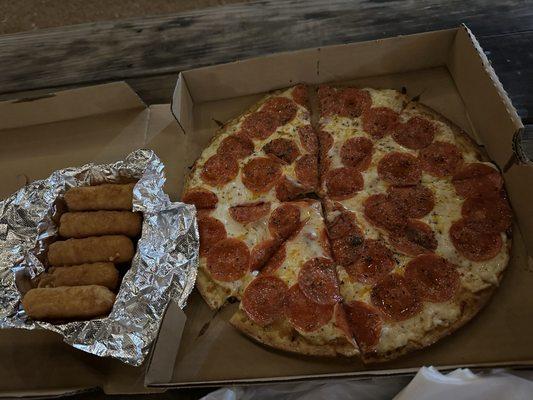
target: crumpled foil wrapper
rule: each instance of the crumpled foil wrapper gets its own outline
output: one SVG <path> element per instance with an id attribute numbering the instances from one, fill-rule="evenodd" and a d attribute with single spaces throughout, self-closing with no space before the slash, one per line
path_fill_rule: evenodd
<path id="1" fill-rule="evenodd" d="M 162 189 L 165 181 L 163 164 L 153 151 L 141 149 L 129 154 L 125 160 L 111 164 L 97 165 L 92 164 L 55 171 L 49 178 L 30 183 L 8 198 L 0 202 L 0 328 L 45 329 L 61 334 L 65 342 L 88 353 L 115 358 L 137 367 L 143 362 L 156 336 L 167 305 L 172 300 L 182 309 L 194 286 L 198 264 L 199 235 L 193 206 L 171 201 Z M 56 201 L 71 187 L 105 183 L 121 182 L 138 178 L 133 194 L 133 210 L 142 212 L 144 217 L 141 237 L 137 245 L 137 251 L 130 268 L 125 275 L 111 312 L 107 317 L 88 321 L 54 324 L 33 320 L 27 316 L 21 305 L 21 295 L 30 288 L 30 280 L 45 270 L 38 256 L 44 255 L 47 245 L 57 236 L 57 227 L 52 218 L 57 210 Z"/>

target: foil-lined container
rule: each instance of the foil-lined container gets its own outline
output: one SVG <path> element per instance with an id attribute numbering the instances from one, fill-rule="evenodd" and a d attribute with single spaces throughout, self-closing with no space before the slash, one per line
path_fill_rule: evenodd
<path id="1" fill-rule="evenodd" d="M 112 357 L 135 366 L 142 364 L 156 336 L 167 305 L 172 301 L 182 308 L 186 305 L 186 301 L 194 286 L 198 264 L 199 235 L 193 206 L 171 201 L 162 189 L 165 181 L 163 164 L 153 151 L 141 149 L 129 154 L 124 160 L 109 164 L 96 165 L 92 164 L 55 171 L 49 178 L 30 183 L 8 198 L 0 202 L 0 328 L 44 329 L 56 332 L 63 336 L 65 342 L 80 350 L 100 356 Z M 104 183 L 114 183 L 138 180 L 133 190 L 133 211 L 143 212 L 142 235 L 137 244 L 137 250 L 130 268 L 125 274 L 111 312 L 107 317 L 85 321 L 56 324 L 33 320 L 27 316 L 21 304 L 22 295 L 31 287 L 31 280 L 44 271 L 43 259 L 48 245 L 57 237 L 57 225 L 58 201 L 69 188 Z"/>

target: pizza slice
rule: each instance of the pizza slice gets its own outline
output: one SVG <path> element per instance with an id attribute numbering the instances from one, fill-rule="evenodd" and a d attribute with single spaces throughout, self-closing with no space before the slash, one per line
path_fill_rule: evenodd
<path id="1" fill-rule="evenodd" d="M 353 336 L 365 362 L 387 361 L 416 348 L 425 347 L 459 327 L 471 318 L 488 298 L 488 292 L 476 292 L 470 290 L 466 279 L 461 272 L 461 267 L 432 252 L 426 252 L 413 256 L 397 250 L 385 236 L 376 231 L 365 229 L 366 222 L 337 202 L 327 201 L 326 207 L 328 234 L 340 284 L 341 304 L 349 331 Z"/>
<path id="2" fill-rule="evenodd" d="M 265 201 L 288 201 L 315 191 L 318 183 L 317 137 L 311 125 L 309 110 L 307 104 L 307 86 L 299 85 L 284 91 L 268 95 L 245 113 L 224 125 L 195 163 L 186 182 L 183 201 L 195 204 L 200 208 L 215 208 L 219 202 L 232 205 L 247 204 L 258 200 Z"/>
<path id="3" fill-rule="evenodd" d="M 232 318 L 230 322 L 240 330 L 258 341 L 279 349 L 312 355 L 323 355 L 334 356 L 338 354 L 349 356 L 358 354 L 358 349 L 349 331 L 340 301 L 339 283 L 333 261 L 331 257 L 319 201 L 307 200 L 291 204 L 299 204 L 305 211 L 305 224 L 287 241 L 282 245 L 255 279 L 249 282 L 243 293 L 239 311 Z"/>
<path id="4" fill-rule="evenodd" d="M 208 210 L 199 210 L 198 215 L 198 222 L 200 237 L 200 259 L 197 283 L 198 289 L 211 308 L 219 308 L 231 297 L 240 299 L 245 285 L 257 275 L 267 262 L 291 235 L 302 227 L 306 220 L 306 203 L 283 203 L 259 202 L 232 206 L 221 204 L 216 209 Z"/>

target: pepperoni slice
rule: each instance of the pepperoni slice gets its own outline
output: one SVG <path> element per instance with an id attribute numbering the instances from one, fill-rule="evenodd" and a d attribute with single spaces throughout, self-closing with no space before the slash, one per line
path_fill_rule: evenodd
<path id="1" fill-rule="evenodd" d="M 268 112 L 273 115 L 279 126 L 289 123 L 296 116 L 297 108 L 296 104 L 291 100 L 285 97 L 273 97 L 266 101 L 262 108 L 262 111 Z"/>
<path id="2" fill-rule="evenodd" d="M 341 200 L 352 197 L 363 188 L 364 184 L 363 178 L 360 172 L 354 168 L 344 167 L 340 167 L 329 171 L 326 175 L 326 186 L 329 196 L 333 199 Z"/>
<path id="3" fill-rule="evenodd" d="M 192 204 L 198 209 L 214 209 L 218 203 L 218 199 L 216 194 L 206 189 L 196 188 L 192 188 L 185 193 L 182 199 L 183 203 Z"/>
<path id="4" fill-rule="evenodd" d="M 411 218 L 421 218 L 428 214 L 434 207 L 435 202 L 433 192 L 425 186 L 417 185 L 418 186 L 400 187 L 389 187 L 387 192 L 391 201 L 401 214 Z"/>
<path id="5" fill-rule="evenodd" d="M 300 209 L 296 206 L 292 204 L 283 204 L 275 209 L 272 213 L 269 220 L 269 229 L 273 237 L 282 239 L 286 239 L 300 227 Z"/>
<path id="6" fill-rule="evenodd" d="M 247 205 L 242 205 L 231 207 L 229 210 L 231 217 L 236 221 L 242 224 L 245 224 L 256 221 L 261 218 L 265 216 L 269 213 L 271 205 L 269 201 L 264 203 L 262 203 Z"/>
<path id="7" fill-rule="evenodd" d="M 339 115 L 347 117 L 358 117 L 367 109 L 371 106 L 371 95 L 366 91 L 354 88 L 348 88 L 336 90 L 326 85 L 321 85 L 318 90 L 318 95 L 322 116 Z"/>
<path id="8" fill-rule="evenodd" d="M 304 125 L 306 126 L 301 126 L 297 129 L 301 145 L 307 151 L 312 154 L 316 154 L 318 150 L 318 140 L 317 135 L 315 131 L 311 125 Z"/>
<path id="9" fill-rule="evenodd" d="M 210 249 L 217 243 L 222 240 L 226 238 L 227 234 L 224 225 L 218 219 L 214 218 L 202 213 L 199 213 L 198 218 L 198 227 L 200 239 L 200 254 L 203 256 L 207 255 Z"/>
<path id="10" fill-rule="evenodd" d="M 399 152 L 391 152 L 382 157 L 378 164 L 377 170 L 380 177 L 391 185 L 404 186 L 415 185 L 419 183 L 421 178 L 421 171 L 417 158 L 410 154 Z"/>
<path id="11" fill-rule="evenodd" d="M 280 319 L 284 316 L 284 309 L 285 299 L 288 292 L 288 287 L 282 280 L 274 276 L 259 276 L 248 285 L 243 294 L 242 303 L 242 307 L 247 316 L 254 322 L 261 326 L 266 326 Z"/>
<path id="12" fill-rule="evenodd" d="M 329 169 L 330 159 L 328 153 L 333 145 L 333 138 L 331 134 L 325 131 L 321 130 L 318 133 L 318 137 L 320 148 L 319 154 L 320 162 L 320 174 L 322 178 Z"/>
<path id="13" fill-rule="evenodd" d="M 340 94 L 340 98 L 342 106 L 341 111 L 341 115 L 348 117 L 359 117 L 366 109 L 370 108 L 372 102 L 370 94 L 366 91 L 354 88 L 347 88 L 342 90 Z"/>
<path id="14" fill-rule="evenodd" d="M 344 209 L 342 209 L 338 216 L 336 216 L 332 222 L 328 222 L 328 234 L 331 240 L 340 239 L 356 232 L 362 236 L 361 232 L 357 226 L 355 222 L 355 214 Z"/>
<path id="15" fill-rule="evenodd" d="M 392 233 L 390 237 L 391 244 L 399 251 L 408 255 L 414 256 L 435 251 L 438 244 L 431 227 L 424 222 L 412 219 L 408 221 L 404 227 L 400 230 Z"/>
<path id="16" fill-rule="evenodd" d="M 255 158 L 251 160 L 243 167 L 242 176 L 242 182 L 250 191 L 261 193 L 266 192 L 272 188 L 280 177 L 282 173 L 280 163 L 271 158 L 265 157 L 260 158 Z"/>
<path id="17" fill-rule="evenodd" d="M 377 194 L 368 197 L 364 202 L 364 213 L 365 217 L 369 222 L 378 227 L 393 232 L 404 229 L 403 228 L 407 222 L 406 216 L 400 213 L 395 203 L 385 194 Z"/>
<path id="18" fill-rule="evenodd" d="M 295 102 L 305 107 L 308 107 L 308 89 L 307 85 L 303 84 L 297 84 L 292 91 L 292 97 Z"/>
<path id="19" fill-rule="evenodd" d="M 502 241 L 500 233 L 488 232 L 481 232 L 469 226 L 469 224 L 463 219 L 461 219 L 452 224 L 449 233 L 450 237 L 454 246 L 458 252 L 468 259 L 474 261 L 485 261 L 494 258 L 500 251 L 502 247 Z"/>
<path id="20" fill-rule="evenodd" d="M 463 162 L 463 157 L 458 147 L 451 143 L 436 141 L 420 151 L 419 158 L 422 169 L 432 175 L 438 177 L 445 177 L 454 174 Z"/>
<path id="21" fill-rule="evenodd" d="M 287 177 L 283 177 L 276 186 L 276 196 L 278 200 L 283 201 L 289 201 L 294 200 L 308 192 L 308 189 L 303 187 L 302 186 L 291 181 Z"/>
<path id="22" fill-rule="evenodd" d="M 411 290 L 406 280 L 402 277 L 396 274 L 390 274 L 373 287 L 371 293 L 371 303 L 375 306 L 391 319 L 395 321 L 402 321 L 414 316 L 421 310 L 421 303 L 417 294 Z"/>
<path id="23" fill-rule="evenodd" d="M 323 227 L 320 231 L 319 236 L 319 242 L 326 256 L 331 257 L 332 252 L 331 251 L 331 247 L 330 242 L 326 228 Z M 309 239 L 313 240 L 313 236 Z"/>
<path id="24" fill-rule="evenodd" d="M 375 139 L 379 139 L 393 132 L 398 123 L 399 114 L 387 107 L 368 108 L 361 116 L 363 129 Z"/>
<path id="25" fill-rule="evenodd" d="M 397 125 L 393 133 L 394 140 L 399 144 L 407 148 L 415 150 L 422 149 L 430 145 L 433 140 L 436 130 L 436 126 L 428 120 L 420 117 L 412 117 L 405 123 L 401 123 Z"/>
<path id="26" fill-rule="evenodd" d="M 503 185 L 503 179 L 498 171 L 488 165 L 480 163 L 471 163 L 466 165 L 462 168 L 453 176 L 452 181 L 456 191 L 461 196 L 466 198 L 475 196 L 480 197 L 487 196 L 492 194 L 499 193 Z"/>
<path id="27" fill-rule="evenodd" d="M 310 332 L 319 328 L 329 322 L 333 315 L 333 311 L 334 307 L 331 305 L 320 305 L 313 302 L 306 297 L 300 289 L 298 284 L 295 284 L 288 290 L 286 313 L 291 324 L 298 329 L 305 332 Z"/>
<path id="28" fill-rule="evenodd" d="M 318 172 L 317 157 L 312 154 L 306 154 L 299 158 L 296 162 L 295 167 L 295 171 L 297 179 L 306 187 L 311 188 L 316 188 L 318 184 Z"/>
<path id="29" fill-rule="evenodd" d="M 224 157 L 228 157 L 238 159 L 242 159 L 252 154 L 254 150 L 254 145 L 252 141 L 247 136 L 236 134 L 231 135 L 223 139 L 217 151 L 218 154 Z"/>
<path id="30" fill-rule="evenodd" d="M 344 210 L 330 223 L 328 223 L 328 234 L 331 241 L 331 247 L 334 259 L 340 264 L 345 266 L 351 264 L 358 259 L 364 241 L 364 237 L 362 232 L 356 224 L 354 214 L 348 211 Z"/>
<path id="31" fill-rule="evenodd" d="M 335 89 L 329 86 L 325 85 L 320 85 L 317 92 L 319 101 L 321 116 L 328 116 L 342 113 L 341 112 L 342 106 L 338 96 Z"/>
<path id="32" fill-rule="evenodd" d="M 509 205 L 506 199 L 499 195 L 487 195 L 489 196 L 467 198 L 464 202 L 462 208 L 462 215 L 472 229 L 482 232 L 504 232 L 511 227 L 512 221 L 512 213 Z"/>
<path id="33" fill-rule="evenodd" d="M 340 152 L 341 160 L 346 167 L 352 167 L 360 171 L 366 170 L 369 166 L 372 159 L 373 145 L 372 141 L 364 137 L 355 137 L 347 140 L 343 145 Z"/>
<path id="34" fill-rule="evenodd" d="M 281 245 L 275 252 L 274 255 L 270 258 L 265 266 L 262 270 L 262 273 L 267 274 L 272 274 L 279 269 L 285 260 L 286 256 L 286 249 L 285 245 Z"/>
<path id="35" fill-rule="evenodd" d="M 377 282 L 391 272 L 395 266 L 395 262 L 392 251 L 377 240 L 366 240 L 359 257 L 356 262 L 345 267 L 348 274 L 357 281 L 367 284 L 372 284 Z"/>
<path id="36" fill-rule="evenodd" d="M 364 241 L 364 238 L 360 230 L 357 227 L 357 231 L 353 232 L 347 236 L 340 238 L 331 240 L 331 247 L 334 259 L 341 265 L 346 266 L 351 264 L 357 260 L 360 256 Z"/>
<path id="37" fill-rule="evenodd" d="M 331 260 L 324 258 L 314 258 L 303 264 L 298 275 L 298 284 L 300 289 L 309 300 L 322 305 L 328 304 L 333 305 L 341 300 L 339 292 L 339 285 L 333 263 Z"/>
<path id="38" fill-rule="evenodd" d="M 377 310 L 373 307 L 361 301 L 351 301 L 351 302 L 344 304 L 345 315 L 352 333 L 357 343 L 364 351 L 370 347 L 375 346 L 378 342 L 381 334 L 382 322 L 381 318 Z"/>
<path id="39" fill-rule="evenodd" d="M 214 186 L 220 186 L 225 184 L 234 179 L 237 175 L 239 171 L 239 167 L 237 161 L 234 159 L 229 157 L 225 157 L 218 154 L 215 154 L 206 161 L 201 172 L 201 177 L 205 182 Z"/>
<path id="40" fill-rule="evenodd" d="M 258 111 L 251 114 L 245 118 L 241 126 L 242 132 L 247 136 L 252 139 L 256 139 L 265 140 L 276 130 L 279 125 L 278 121 L 275 115 L 269 112 L 265 111 Z"/>
<path id="41" fill-rule="evenodd" d="M 409 262 L 406 267 L 404 277 L 410 283 L 411 287 L 419 296 L 423 300 L 434 302 L 444 302 L 453 298 L 459 287 L 459 274 L 456 267 L 443 258 L 434 254 L 425 254 L 417 257 Z"/>
<path id="42" fill-rule="evenodd" d="M 249 269 L 250 259 L 250 253 L 246 244 L 240 240 L 232 238 L 227 238 L 216 243 L 210 250 L 207 256 L 207 267 L 213 278 L 220 281 L 228 282 L 237 280 L 243 277 Z"/>
<path id="43" fill-rule="evenodd" d="M 279 246 L 279 241 L 274 239 L 269 240 L 265 240 L 254 246 L 251 253 L 250 270 L 254 271 L 262 269 L 275 253 Z"/>
<path id="44" fill-rule="evenodd" d="M 299 156 L 299 151 L 295 143 L 291 140 L 283 138 L 279 138 L 271 141 L 264 146 L 263 150 L 265 153 L 276 157 L 285 163 L 290 164 Z"/>

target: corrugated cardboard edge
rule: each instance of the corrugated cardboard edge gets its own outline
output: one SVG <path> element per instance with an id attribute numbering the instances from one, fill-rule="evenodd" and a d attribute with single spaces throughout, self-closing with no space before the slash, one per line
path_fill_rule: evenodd
<path id="1" fill-rule="evenodd" d="M 276 383 L 299 382 L 314 380 L 330 380 L 346 378 L 357 380 L 383 376 L 413 376 L 420 368 L 406 368 L 404 369 L 398 369 L 392 374 L 389 372 L 381 370 L 375 371 L 367 371 L 359 373 L 347 373 L 331 374 L 316 376 L 269 377 L 262 379 L 221 380 L 205 382 L 187 382 L 182 384 L 170 383 L 153 383 L 148 387 L 161 388 L 199 388 L 236 385 L 245 386 L 259 385 L 267 383 Z M 490 368 L 501 368 L 506 366 L 513 367 L 513 369 L 524 369 L 533 367 L 533 362 L 521 362 L 510 362 L 493 364 L 489 363 L 482 364 L 478 364 L 470 369 L 474 371 Z M 465 366 L 459 364 L 457 365 L 440 366 L 434 368 L 442 372 L 451 371 Z"/>
<path id="2" fill-rule="evenodd" d="M 80 118 L 132 109 L 147 109 L 148 107 L 134 90 L 124 81 L 110 83 L 65 90 L 49 94 L 4 101 L 0 102 L 0 114 L 1 119 L 0 129 L 5 129 L 45 124 L 76 119 Z M 73 107 L 80 102 L 85 102 L 86 106 L 82 109 Z M 99 91 L 98 101 L 94 101 L 94 95 L 95 91 Z M 72 105 L 73 109 L 64 106 L 65 101 Z M 40 109 L 37 113 L 34 103 L 38 103 Z M 56 106 L 58 102 L 63 102 L 63 107 Z M 11 108 L 16 108 L 17 112 L 13 113 Z M 73 101 L 66 101 L 71 97 Z M 93 101 L 87 101 L 90 97 Z"/>
<path id="3" fill-rule="evenodd" d="M 479 57 L 485 71 L 489 77 L 504 106 L 510 119 L 519 127 L 515 132 L 512 139 L 513 154 L 504 166 L 503 171 L 507 171 L 511 166 L 517 162 L 520 163 L 527 163 L 529 160 L 522 146 L 522 137 L 524 130 L 523 124 L 507 92 L 504 88 L 491 63 L 488 59 L 479 42 L 475 36 L 466 24 L 461 24 L 461 27 L 468 36 Z"/>

